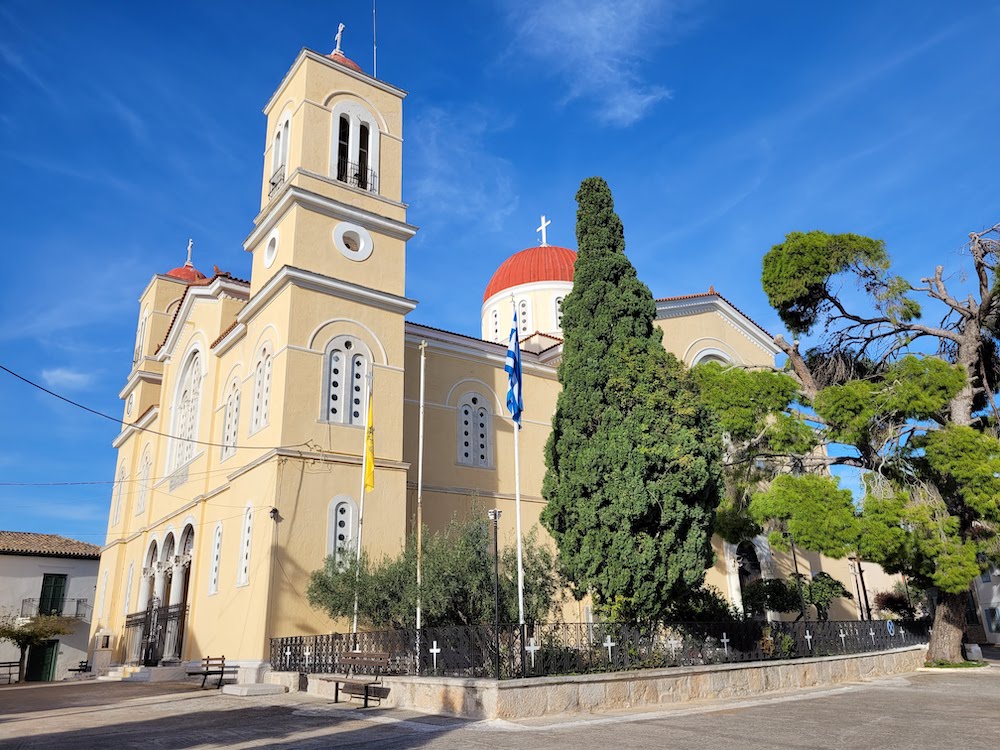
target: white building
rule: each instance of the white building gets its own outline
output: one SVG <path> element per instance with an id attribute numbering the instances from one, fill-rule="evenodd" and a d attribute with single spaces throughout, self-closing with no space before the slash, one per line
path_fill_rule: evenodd
<path id="1" fill-rule="evenodd" d="M 67 671 L 87 659 L 89 630 L 94 608 L 100 552 L 99 546 L 55 535 L 25 532 L 0 531 L 0 612 L 26 618 L 41 614 L 58 614 L 80 621 L 73 633 L 56 637 L 42 646 L 29 649 L 26 677 L 29 681 L 61 680 L 71 674 Z M 19 648 L 7 642 L 0 642 L 0 662 L 19 661 Z"/>

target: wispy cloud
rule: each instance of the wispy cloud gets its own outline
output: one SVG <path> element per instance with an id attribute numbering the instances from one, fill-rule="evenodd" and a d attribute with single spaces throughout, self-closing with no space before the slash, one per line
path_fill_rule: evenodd
<path id="1" fill-rule="evenodd" d="M 149 141 L 148 129 L 145 121 L 136 111 L 110 90 L 103 88 L 98 88 L 98 93 L 106 103 L 110 112 L 124 125 L 138 143 L 145 144 Z"/>
<path id="2" fill-rule="evenodd" d="M 685 14 L 694 3 L 679 0 L 534 0 L 506 0 L 507 16 L 515 35 L 508 54 L 535 59 L 564 82 L 566 89 L 561 99 L 563 103 L 579 98 L 596 101 L 595 116 L 605 124 L 622 127 L 630 125 L 643 118 L 656 103 L 670 97 L 670 91 L 660 83 L 648 81 L 642 71 L 642 64 L 648 54 L 693 26 Z"/>
<path id="3" fill-rule="evenodd" d="M 94 382 L 94 374 L 87 371 L 75 370 L 70 368 L 60 367 L 59 368 L 43 369 L 41 375 L 44 384 L 52 390 L 80 390 L 88 387 Z"/>
<path id="4" fill-rule="evenodd" d="M 514 184 L 514 168 L 510 161 L 491 152 L 487 143 L 489 136 L 505 127 L 505 123 L 484 111 L 451 113 L 439 108 L 432 108 L 419 115 L 410 127 L 417 133 L 412 139 L 410 172 L 418 175 L 413 181 L 411 189 L 414 204 L 423 207 L 424 212 L 446 214 L 449 220 L 472 220 L 488 231 L 498 231 L 504 221 L 518 206 L 518 197 Z"/>
<path id="5" fill-rule="evenodd" d="M 59 98 L 57 93 L 42 77 L 35 73 L 33 69 L 16 50 L 7 44 L 0 42 L 0 60 L 7 67 L 11 69 L 43 92 L 54 102 L 58 102 Z"/>

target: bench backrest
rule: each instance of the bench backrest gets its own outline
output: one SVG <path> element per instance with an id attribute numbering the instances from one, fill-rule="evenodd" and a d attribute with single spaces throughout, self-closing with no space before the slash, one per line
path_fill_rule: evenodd
<path id="1" fill-rule="evenodd" d="M 216 669 L 225 667 L 225 659 L 224 655 L 219 657 L 204 657 L 202 661 L 202 669 Z"/>
<path id="2" fill-rule="evenodd" d="M 352 671 L 369 668 L 374 670 L 377 675 L 379 671 L 387 668 L 389 664 L 389 654 L 377 652 L 349 652 L 338 655 L 337 661 L 338 663 L 338 668 L 346 674 Z"/>

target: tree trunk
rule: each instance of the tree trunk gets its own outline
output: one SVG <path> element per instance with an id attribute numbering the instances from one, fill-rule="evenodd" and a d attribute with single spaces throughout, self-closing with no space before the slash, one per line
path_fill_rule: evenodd
<path id="1" fill-rule="evenodd" d="M 28 645 L 20 646 L 20 657 L 19 664 L 18 683 L 22 685 L 25 681 L 26 669 L 26 661 L 28 649 Z"/>
<path id="2" fill-rule="evenodd" d="M 963 592 L 956 594 L 941 592 L 936 608 L 932 634 L 927 655 L 927 661 L 962 662 L 963 658 L 961 651 L 961 645 L 965 628 L 965 616 L 967 593 Z"/>

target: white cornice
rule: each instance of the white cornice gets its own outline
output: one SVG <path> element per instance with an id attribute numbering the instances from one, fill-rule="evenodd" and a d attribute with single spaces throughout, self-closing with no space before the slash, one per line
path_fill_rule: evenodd
<path id="1" fill-rule="evenodd" d="M 427 340 L 429 348 L 441 352 L 502 368 L 506 358 L 506 345 L 497 344 L 423 326 L 415 323 L 405 322 L 405 343 L 411 347 L 418 347 L 422 340 Z M 530 374 L 554 380 L 557 376 L 556 368 L 548 364 L 537 354 L 522 350 L 522 369 Z"/>
<path id="2" fill-rule="evenodd" d="M 656 300 L 656 319 L 674 318 L 707 313 L 717 313 L 730 325 L 750 341 L 773 357 L 777 355 L 780 351 L 768 333 L 719 295 L 708 295 L 681 299 Z"/>
<path id="3" fill-rule="evenodd" d="M 250 300 L 248 304 L 239 312 L 237 319 L 242 325 L 251 319 L 277 295 L 281 290 L 290 285 L 340 298 L 365 304 L 392 312 L 405 315 L 416 307 L 417 302 L 410 299 L 289 266 L 283 266 Z"/>
<path id="4" fill-rule="evenodd" d="M 562 292 L 567 295 L 573 289 L 573 282 L 561 280 L 543 280 L 516 285 L 506 288 L 496 293 L 484 301 L 481 307 L 481 314 L 486 312 L 486 310 L 501 300 L 513 295 L 547 291 L 555 293 Z"/>
<path id="5" fill-rule="evenodd" d="M 262 111 L 266 115 L 287 83 L 306 59 L 314 60 L 348 76 L 390 94 L 403 98 L 407 95 L 406 91 L 361 73 L 352 70 L 342 65 L 336 63 L 322 55 L 304 47 L 299 53 L 295 60 L 270 98 Z"/>
<path id="6" fill-rule="evenodd" d="M 221 357 L 227 352 L 239 341 L 246 335 L 247 329 L 246 325 L 242 323 L 238 323 L 234 328 L 215 344 L 213 351 L 217 357 Z"/>
<path id="7" fill-rule="evenodd" d="M 206 286 L 189 286 L 181 306 L 156 357 L 157 361 L 164 362 L 169 358 L 181 335 L 183 324 L 191 312 L 197 300 L 207 300 L 216 301 L 223 296 L 228 296 L 236 300 L 245 301 L 249 296 L 249 288 L 246 283 L 225 277 L 218 277 Z"/>
<path id="8" fill-rule="evenodd" d="M 348 205 L 294 185 L 289 185 L 276 202 L 267 206 L 255 219 L 256 226 L 244 241 L 243 246 L 248 252 L 268 234 L 280 218 L 294 205 L 299 205 L 337 220 L 353 222 L 395 239 L 408 240 L 416 234 L 418 227 L 404 222 L 391 219 L 361 208 Z"/>
<path id="9" fill-rule="evenodd" d="M 125 385 L 118 395 L 119 399 L 124 399 L 128 394 L 140 381 L 152 383 L 158 385 L 162 383 L 163 375 L 160 373 L 142 370 L 134 370 L 129 377 Z"/>
<path id="10" fill-rule="evenodd" d="M 126 425 L 116 438 L 112 442 L 112 447 L 117 449 L 135 432 L 143 430 L 147 428 L 158 418 L 159 412 L 159 406 L 154 406 L 149 410 L 135 422 Z"/>

